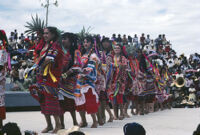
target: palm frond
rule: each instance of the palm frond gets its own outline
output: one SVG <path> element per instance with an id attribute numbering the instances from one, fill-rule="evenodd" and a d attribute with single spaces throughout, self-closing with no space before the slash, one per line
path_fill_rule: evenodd
<path id="1" fill-rule="evenodd" d="M 92 29 L 90 25 L 86 30 L 85 26 L 83 26 L 82 30 L 78 33 L 77 34 L 78 38 L 80 42 L 83 42 L 84 38 L 92 34 L 90 33 Z"/>
<path id="2" fill-rule="evenodd" d="M 31 22 L 26 22 L 26 23 L 25 27 L 29 30 L 27 30 L 24 32 L 28 34 L 39 32 L 42 32 L 44 28 L 44 20 L 41 20 L 38 16 L 36 13 L 35 19 L 32 15 L 31 18 L 32 19 Z"/>

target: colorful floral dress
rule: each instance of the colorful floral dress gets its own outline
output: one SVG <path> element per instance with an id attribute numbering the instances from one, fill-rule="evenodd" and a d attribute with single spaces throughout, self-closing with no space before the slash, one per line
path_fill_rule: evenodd
<path id="1" fill-rule="evenodd" d="M 126 83 L 127 71 L 126 73 L 127 67 L 128 65 L 127 60 L 124 56 L 120 56 L 120 59 L 115 59 L 114 55 L 110 54 L 111 55 L 108 55 L 106 60 L 108 73 L 110 71 L 112 71 L 108 78 L 107 78 L 109 81 L 108 88 L 109 86 L 108 93 L 109 97 L 111 101 L 116 100 L 113 102 L 120 104 L 124 103 L 123 102 L 123 96 L 125 89 Z"/>
<path id="2" fill-rule="evenodd" d="M 43 102 L 41 105 L 41 111 L 43 114 L 52 115 L 61 115 L 64 113 L 61 107 L 60 106 L 58 99 L 58 87 L 60 80 L 62 71 L 63 57 L 63 53 L 62 49 L 58 43 L 59 42 L 54 42 L 49 45 L 46 44 L 40 53 L 40 59 L 38 63 L 37 64 L 39 65 L 37 71 L 38 69 L 37 76 L 37 84 L 40 90 L 40 92 L 44 97 Z M 47 58 L 51 60 L 51 61 L 46 62 L 45 59 Z"/>
<path id="3" fill-rule="evenodd" d="M 98 95 L 99 95 L 99 99 L 100 101 L 105 100 L 107 100 L 106 85 L 106 56 L 105 52 L 100 52 L 101 55 L 100 60 L 98 64 L 97 71 L 97 80 L 95 84 L 95 88 Z"/>
<path id="4" fill-rule="evenodd" d="M 82 65 L 82 73 L 78 74 L 78 76 L 76 88 L 75 90 L 77 95 L 75 98 L 75 102 L 77 106 L 77 111 L 85 111 L 89 114 L 92 114 L 98 112 L 99 98 L 99 97 L 95 89 L 95 83 L 97 79 L 97 65 L 95 64 L 99 63 L 99 59 L 95 53 L 92 53 L 88 59 L 88 54 L 83 55 L 81 59 Z M 78 95 L 79 92 L 79 97 Z"/>
<path id="5" fill-rule="evenodd" d="M 5 119 L 6 118 L 5 111 L 6 113 L 5 106 L 5 83 L 6 81 L 5 77 L 6 75 L 4 70 L 3 70 L 1 71 L 0 72 L 0 119 Z"/>
<path id="6" fill-rule="evenodd" d="M 79 60 L 81 58 L 81 54 L 79 50 L 76 50 L 75 53 L 74 59 L 74 63 L 72 67 L 69 70 L 68 68 L 69 64 L 72 59 L 70 53 L 66 53 L 64 57 L 63 64 L 63 69 L 62 78 L 59 85 L 59 93 L 64 96 L 62 100 L 60 100 L 61 108 L 62 106 L 65 111 L 74 111 L 75 109 L 75 102 L 74 100 L 76 96 L 75 92 L 77 79 L 78 73 L 81 69 L 81 64 Z M 70 71 L 70 73 L 67 72 Z M 67 73 L 69 74 L 64 74 Z"/>

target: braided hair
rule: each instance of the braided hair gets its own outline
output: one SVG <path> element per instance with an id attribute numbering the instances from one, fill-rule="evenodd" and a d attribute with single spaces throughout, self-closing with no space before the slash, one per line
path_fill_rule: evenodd
<path id="1" fill-rule="evenodd" d="M 91 44 L 88 54 L 88 59 L 86 63 L 84 63 L 83 67 L 85 67 L 87 65 L 90 58 L 90 57 L 94 51 L 95 47 L 94 45 L 94 41 L 93 37 L 89 35 L 90 36 L 88 36 L 83 39 L 88 41 L 86 42 L 91 42 Z M 82 44 L 82 48 L 81 53 L 83 56 L 86 52 L 86 50 Z"/>
<path id="2" fill-rule="evenodd" d="M 67 70 L 69 70 L 74 64 L 74 62 L 75 50 L 78 49 L 77 42 L 78 38 L 75 34 L 67 32 L 63 34 L 62 37 L 63 38 L 68 38 L 71 45 L 70 44 L 69 52 L 72 58 L 72 59 L 69 63 Z"/>
<path id="3" fill-rule="evenodd" d="M 54 34 L 54 36 L 52 40 L 54 42 L 58 40 L 60 36 L 58 29 L 55 27 L 49 26 L 44 29 L 48 29 L 49 32 L 53 34 Z"/>
<path id="4" fill-rule="evenodd" d="M 88 36 L 86 37 L 85 37 L 83 41 L 86 40 L 88 41 L 86 42 L 91 42 L 91 47 L 90 52 L 92 48 L 95 49 L 92 47 L 94 47 L 93 43 L 94 45 L 94 40 L 92 36 Z M 82 45 L 81 53 L 82 55 L 86 53 L 86 48 L 85 50 L 84 45 Z"/>

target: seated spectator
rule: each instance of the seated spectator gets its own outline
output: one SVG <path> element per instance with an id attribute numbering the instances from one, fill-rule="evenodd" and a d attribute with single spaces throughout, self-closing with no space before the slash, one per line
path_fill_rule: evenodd
<path id="1" fill-rule="evenodd" d="M 135 123 L 128 123 L 123 127 L 124 133 L 124 135 L 146 135 L 146 132 L 143 126 L 139 124 L 134 122 Z"/>
<path id="2" fill-rule="evenodd" d="M 15 123 L 10 123 L 10 122 L 6 124 L 3 126 L 1 133 L 2 131 L 2 134 L 5 134 L 6 132 L 6 135 L 22 135 L 20 130 L 17 124 Z"/>
<path id="3" fill-rule="evenodd" d="M 80 127 L 78 126 L 73 126 L 72 128 L 66 129 L 62 129 L 57 132 L 58 135 L 86 135 L 86 133 L 85 133 L 81 131 L 80 132 Z"/>
<path id="4" fill-rule="evenodd" d="M 37 135 L 39 134 L 33 131 L 30 131 L 26 130 L 25 133 L 25 135 Z"/>
<path id="5" fill-rule="evenodd" d="M 12 68 L 11 75 L 13 82 L 19 81 L 19 74 L 17 69 L 15 69 L 17 68 L 13 66 Z"/>
<path id="6" fill-rule="evenodd" d="M 24 72 L 26 68 L 26 63 L 24 62 L 23 61 L 22 65 L 18 71 L 19 75 L 18 74 L 19 78 L 19 81 L 22 83 L 24 83 Z"/>
<path id="7" fill-rule="evenodd" d="M 200 135 L 200 123 L 197 128 L 193 133 L 193 135 Z"/>
<path id="8" fill-rule="evenodd" d="M 86 134 L 80 131 L 75 131 L 68 134 L 69 135 L 84 135 Z"/>

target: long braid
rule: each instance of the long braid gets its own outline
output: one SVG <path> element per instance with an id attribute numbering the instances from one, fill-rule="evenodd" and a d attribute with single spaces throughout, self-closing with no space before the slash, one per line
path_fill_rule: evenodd
<path id="1" fill-rule="evenodd" d="M 71 33 L 67 33 L 69 32 L 65 33 L 61 36 L 64 38 L 67 37 L 69 40 L 71 45 L 69 50 L 70 56 L 71 54 L 71 59 L 67 67 L 67 71 L 68 70 L 74 65 L 74 59 L 75 51 L 78 47 L 77 46 L 77 36 L 75 34 Z"/>
<path id="2" fill-rule="evenodd" d="M 90 58 L 91 54 L 92 54 L 94 49 L 95 49 L 95 46 L 93 46 L 90 50 L 88 54 L 88 58 L 86 62 L 85 62 L 83 67 L 86 67 Z"/>

